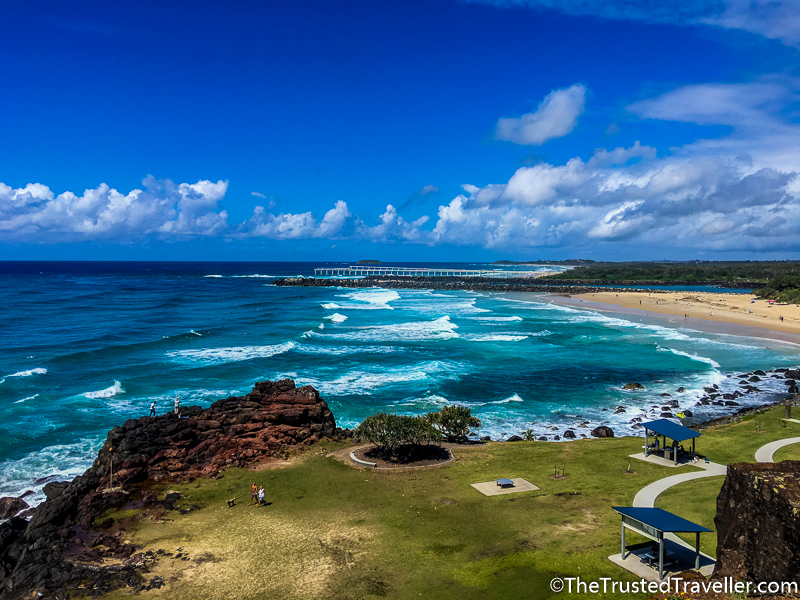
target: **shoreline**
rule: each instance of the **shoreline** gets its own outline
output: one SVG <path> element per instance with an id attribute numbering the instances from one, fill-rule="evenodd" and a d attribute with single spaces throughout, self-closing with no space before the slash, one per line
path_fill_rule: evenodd
<path id="1" fill-rule="evenodd" d="M 753 303 L 751 295 L 743 298 L 720 298 L 720 294 L 705 292 L 664 292 L 653 298 L 649 293 L 638 291 L 586 293 L 571 295 L 554 294 L 547 297 L 555 304 L 572 307 L 669 322 L 679 329 L 685 328 L 703 332 L 769 339 L 800 345 L 800 307 L 793 305 L 771 305 L 765 300 L 757 299 Z M 779 316 L 784 316 L 784 321 L 779 320 Z"/>

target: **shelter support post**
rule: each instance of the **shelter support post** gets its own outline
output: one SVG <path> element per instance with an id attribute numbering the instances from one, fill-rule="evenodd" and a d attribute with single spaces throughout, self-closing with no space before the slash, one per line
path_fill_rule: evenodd
<path id="1" fill-rule="evenodd" d="M 626 557 L 625 556 L 625 526 L 624 522 L 622 522 L 621 529 L 621 557 L 623 561 Z"/>
<path id="2" fill-rule="evenodd" d="M 663 532 L 659 531 L 658 535 L 659 547 L 659 579 L 663 579 L 664 570 L 663 566 L 664 562 L 664 537 Z"/>
<path id="3" fill-rule="evenodd" d="M 700 553 L 699 549 L 700 539 L 700 533 L 699 530 L 696 534 L 695 568 L 698 569 L 700 568 Z"/>

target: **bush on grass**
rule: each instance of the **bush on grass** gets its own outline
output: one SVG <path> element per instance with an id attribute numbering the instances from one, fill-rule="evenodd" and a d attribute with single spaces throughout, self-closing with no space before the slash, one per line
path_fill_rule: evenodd
<path id="1" fill-rule="evenodd" d="M 446 405 L 440 411 L 427 413 L 424 418 L 435 427 L 449 441 L 465 441 L 471 429 L 480 427 L 481 423 L 480 419 L 472 415 L 470 408 L 456 405 Z"/>
<path id="2" fill-rule="evenodd" d="M 387 459 L 400 458 L 400 454 L 406 453 L 423 444 L 440 442 L 442 438 L 441 432 L 426 419 L 421 417 L 380 413 L 366 418 L 355 430 L 355 436 L 373 443 L 381 456 Z"/>

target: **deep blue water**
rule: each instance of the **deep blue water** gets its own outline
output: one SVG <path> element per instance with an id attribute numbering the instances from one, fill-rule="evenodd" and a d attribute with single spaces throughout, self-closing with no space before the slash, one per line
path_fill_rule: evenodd
<path id="1" fill-rule="evenodd" d="M 697 332 L 664 322 L 645 323 L 554 305 L 544 296 L 410 290 L 351 290 L 340 288 L 279 288 L 269 285 L 274 276 L 313 275 L 313 267 L 335 263 L 64 263 L 0 263 L 0 496 L 40 490 L 44 482 L 80 473 L 90 464 L 110 427 L 146 413 L 155 399 L 160 411 L 170 408 L 176 394 L 183 404 L 208 405 L 220 397 L 248 392 L 256 380 L 289 377 L 318 388 L 330 404 L 340 426 L 354 426 L 367 415 L 380 411 L 423 413 L 450 401 L 467 404 L 484 420 L 483 432 L 499 438 L 531 428 L 539 435 L 588 422 L 608 422 L 620 433 L 630 432 L 630 418 L 647 413 L 665 391 L 692 409 L 703 385 L 731 386 L 728 374 L 798 364 L 799 348 L 788 343 Z M 644 383 L 646 392 L 632 393 L 621 389 L 629 380 Z M 765 391 L 784 389 L 776 379 L 763 384 Z M 436 267 L 492 268 L 470 263 Z M 617 405 L 626 407 L 626 414 L 612 414 Z"/>

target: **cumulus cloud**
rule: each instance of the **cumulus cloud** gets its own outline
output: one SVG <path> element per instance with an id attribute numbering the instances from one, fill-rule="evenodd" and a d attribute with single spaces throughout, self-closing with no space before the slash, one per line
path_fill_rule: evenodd
<path id="1" fill-rule="evenodd" d="M 555 90 L 549 93 L 539 105 L 536 111 L 517 118 L 502 118 L 498 120 L 495 133 L 495 138 L 523 145 L 541 145 L 551 139 L 562 137 L 570 133 L 576 125 L 578 116 L 584 112 L 586 89 L 582 84 L 575 84 L 568 88 Z"/>
<path id="2" fill-rule="evenodd" d="M 800 5 L 794 0 L 636 0 L 624 2 L 609 2 L 605 0 L 584 0 L 577 2 L 566 0 L 468 0 L 473 2 L 498 6 L 521 6 L 579 16 L 594 16 L 609 19 L 638 21 L 682 25 L 709 25 L 729 29 L 743 30 L 765 37 L 778 40 L 789 46 L 800 46 Z"/>
<path id="3" fill-rule="evenodd" d="M 167 180 L 160 181 L 148 176 L 143 182 L 145 190 L 135 189 L 125 195 L 103 183 L 93 189 L 87 189 L 79 196 L 69 191 L 56 195 L 46 186 L 38 183 L 15 189 L 0 182 L 0 231 L 5 238 L 34 237 L 41 241 L 57 238 L 64 240 L 110 238 L 164 233 L 183 235 L 213 235 L 227 227 L 227 212 L 217 207 L 227 191 L 228 181 L 211 182 L 203 180 L 196 183 L 176 185 Z"/>
<path id="4" fill-rule="evenodd" d="M 252 192 L 251 191 L 251 195 L 264 199 L 266 199 L 266 195 L 260 192 L 254 192 L 256 191 Z"/>
<path id="5" fill-rule="evenodd" d="M 342 233 L 348 221 L 352 216 L 345 201 L 337 201 L 334 207 L 326 212 L 322 221 L 318 222 L 311 212 L 297 213 L 281 213 L 276 215 L 268 212 L 261 206 L 257 206 L 254 210 L 252 216 L 239 227 L 238 237 L 262 237 L 281 240 L 317 238 L 335 238 Z"/>

